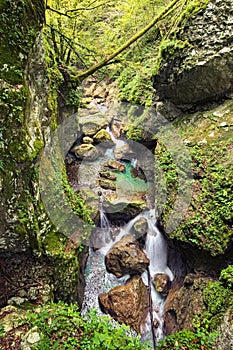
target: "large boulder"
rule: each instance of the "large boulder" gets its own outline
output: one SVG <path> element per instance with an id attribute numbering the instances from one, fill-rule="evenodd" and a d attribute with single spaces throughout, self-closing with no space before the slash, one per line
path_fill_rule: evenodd
<path id="1" fill-rule="evenodd" d="M 140 195 L 136 196 L 129 196 L 129 199 L 125 196 L 121 196 L 121 193 L 116 193 L 110 194 L 105 197 L 103 205 L 105 212 L 107 212 L 111 220 L 116 221 L 116 220 L 129 221 L 140 213 L 147 208 L 147 206 L 146 202 Z"/>
<path id="2" fill-rule="evenodd" d="M 131 234 L 123 237 L 120 241 L 114 244 L 114 245 L 107 254 L 105 258 L 106 267 L 108 271 L 114 274 L 118 278 L 124 276 L 122 275 L 130 274 L 130 275 L 143 273 L 148 267 L 150 262 L 145 253 L 140 249 L 139 244 L 135 239 L 135 236 Z"/>
<path id="3" fill-rule="evenodd" d="M 133 328 L 136 332 L 140 333 L 140 324 L 142 323 L 144 310 L 149 307 L 148 298 L 148 293 L 147 289 L 142 280 L 140 276 L 135 276 L 127 282 L 125 286 L 118 286 L 114 288 L 108 293 L 99 295 L 99 301 L 101 309 L 106 313 L 111 315 L 114 319 L 121 323 L 124 323 L 128 325 Z"/>
<path id="4" fill-rule="evenodd" d="M 231 39 L 233 34 L 232 25 L 232 0 L 221 1 L 217 0 L 211 0 L 206 8 L 197 13 L 185 23 L 181 23 L 182 27 L 177 34 L 177 43 L 186 41 L 190 44 L 182 47 L 177 54 L 177 47 L 171 47 L 172 43 L 168 41 L 168 46 L 163 55 L 163 60 L 159 71 L 154 80 L 154 85 L 161 99 L 168 99 L 176 105 L 186 108 L 190 108 L 194 105 L 206 102 L 223 96 L 229 91 L 233 89 L 233 77 L 232 73 L 233 67 L 233 44 Z"/>
<path id="5" fill-rule="evenodd" d="M 203 291 L 205 287 L 211 279 L 211 278 L 193 274 L 186 275 L 186 277 L 182 286 L 180 286 L 177 284 L 172 287 L 169 291 L 165 304 L 164 313 L 165 313 L 164 318 L 166 334 L 172 334 L 177 332 L 183 329 L 194 331 L 193 322 L 193 318 L 196 316 L 201 316 L 206 309 L 203 296 Z"/>
<path id="6" fill-rule="evenodd" d="M 97 113 L 96 114 L 96 110 L 92 111 L 93 110 L 90 110 L 88 115 L 86 111 L 81 112 L 79 116 L 79 123 L 81 127 L 82 131 L 85 136 L 94 136 L 98 131 L 107 127 L 108 123 L 107 119 L 106 118 L 103 114 Z"/>

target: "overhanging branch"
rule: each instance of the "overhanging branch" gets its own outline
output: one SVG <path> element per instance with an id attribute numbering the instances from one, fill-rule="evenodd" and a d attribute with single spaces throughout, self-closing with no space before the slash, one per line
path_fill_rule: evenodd
<path id="1" fill-rule="evenodd" d="M 76 75 L 77 76 L 72 76 L 72 79 L 78 80 L 82 80 L 91 75 L 101 68 L 103 67 L 110 61 L 122 52 L 137 40 L 140 38 L 164 17 L 170 12 L 171 8 L 175 6 L 180 0 L 174 0 L 157 16 L 145 27 L 134 35 L 110 55 L 100 62 L 92 66 L 87 70 Z"/>

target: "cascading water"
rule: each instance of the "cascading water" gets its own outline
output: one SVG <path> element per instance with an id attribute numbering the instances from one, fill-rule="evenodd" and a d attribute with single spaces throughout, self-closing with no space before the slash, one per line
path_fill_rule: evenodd
<path id="1" fill-rule="evenodd" d="M 99 294 L 109 292 L 109 290 L 118 285 L 123 285 L 130 276 L 125 276 L 119 279 L 112 274 L 106 271 L 105 262 L 105 256 L 112 246 L 124 236 L 130 233 L 135 222 L 143 217 L 147 219 L 148 227 L 145 243 L 144 250 L 150 262 L 149 269 L 142 274 L 142 279 L 144 283 L 150 291 L 151 303 L 151 308 L 146 317 L 145 322 L 141 327 L 142 340 L 150 340 L 153 344 L 152 333 L 154 328 L 156 340 L 163 339 L 163 312 L 165 299 L 161 294 L 156 291 L 154 286 L 151 282 L 156 273 L 166 274 L 172 282 L 173 275 L 167 264 L 167 246 L 164 238 L 156 226 L 156 218 L 153 210 L 147 210 L 141 213 L 122 227 L 117 236 L 113 239 L 111 235 L 111 226 L 107 216 L 103 209 L 103 195 L 101 195 L 99 204 L 100 220 L 99 224 L 100 228 L 96 230 L 96 240 L 101 248 L 94 250 L 90 247 L 89 256 L 86 268 L 86 285 L 82 313 L 85 314 L 91 308 L 97 308 L 100 315 L 102 313 L 99 308 L 98 299 Z M 115 144 L 114 148 L 123 146 L 126 142 L 122 140 L 117 140 L 112 133 L 108 126 L 107 130 Z M 113 149 L 106 149 L 105 158 L 113 158 L 114 154 Z M 138 160 L 134 157 L 131 161 L 131 166 L 136 169 Z"/>

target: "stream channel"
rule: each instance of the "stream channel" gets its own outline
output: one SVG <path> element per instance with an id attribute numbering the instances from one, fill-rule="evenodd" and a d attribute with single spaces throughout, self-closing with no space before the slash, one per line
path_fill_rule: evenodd
<path id="1" fill-rule="evenodd" d="M 99 225 L 101 237 L 98 237 L 98 227 L 95 230 L 96 239 L 101 241 L 101 244 L 96 247 L 94 243 L 89 249 L 89 255 L 85 271 L 85 276 L 86 284 L 82 312 L 83 316 L 92 308 L 97 309 L 99 315 L 103 314 L 99 306 L 98 296 L 102 293 L 107 293 L 113 288 L 120 285 L 124 285 L 131 276 L 125 275 L 118 279 L 114 274 L 107 272 L 105 264 L 105 256 L 113 246 L 125 236 L 131 233 L 134 225 L 139 219 L 144 218 L 147 222 L 147 232 L 144 236 L 144 243 L 143 250 L 150 262 L 148 268 L 141 275 L 144 284 L 150 292 L 151 308 L 140 327 L 140 332 L 143 340 L 153 342 L 152 330 L 154 329 L 155 336 L 157 341 L 163 338 L 164 324 L 163 312 L 164 308 L 165 298 L 163 294 L 157 292 L 152 281 L 156 274 L 166 274 L 171 282 L 173 279 L 173 274 L 167 265 L 167 244 L 165 239 L 159 230 L 156 225 L 156 217 L 154 208 L 148 200 L 145 209 L 138 213 L 128 220 L 114 221 L 111 220 L 111 213 L 106 212 L 104 205 L 105 198 L 109 195 L 109 191 L 97 186 L 94 190 L 99 196 Z M 128 160 L 123 159 L 115 159 L 116 149 L 121 149 L 127 146 L 127 141 L 115 138 L 109 126 L 106 130 L 111 137 L 112 146 L 108 148 L 106 146 L 100 162 L 98 159 L 79 167 L 78 181 L 80 188 L 88 185 L 89 179 L 85 170 L 88 165 L 93 168 L 92 176 L 96 177 L 101 166 L 98 164 L 112 160 L 124 165 L 125 171 L 117 175 L 119 184 L 124 183 L 125 189 L 118 187 L 116 189 L 121 196 L 124 191 L 127 197 L 127 190 L 138 187 L 143 188 L 138 191 L 145 191 L 147 179 L 132 177 L 132 169 L 139 169 L 137 157 L 132 153 Z M 124 212 L 120 215 L 124 217 Z"/>

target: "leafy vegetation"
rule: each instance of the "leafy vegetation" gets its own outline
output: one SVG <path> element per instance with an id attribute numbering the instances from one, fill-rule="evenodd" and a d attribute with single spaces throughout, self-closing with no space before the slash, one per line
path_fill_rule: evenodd
<path id="1" fill-rule="evenodd" d="M 159 350 L 211 350 L 213 349 L 213 345 L 216 334 L 217 333 L 210 333 L 207 331 L 203 329 L 196 332 L 194 332 L 187 330 L 183 330 L 171 335 L 167 336 L 166 336 L 164 340 L 160 342 L 160 344 L 158 347 Z"/>
<path id="2" fill-rule="evenodd" d="M 220 281 L 225 285 L 230 288 L 233 288 L 233 265 L 229 265 L 229 266 L 221 271 L 220 276 Z"/>
<path id="3" fill-rule="evenodd" d="M 129 327 L 123 325 L 119 326 L 116 322 L 112 323 L 110 317 L 98 317 L 95 310 L 91 310 L 85 317 L 85 319 L 81 316 L 77 306 L 75 305 L 68 305 L 60 302 L 57 304 L 50 304 L 41 308 L 39 311 L 27 314 L 27 321 L 29 328 L 36 327 L 40 335 L 40 340 L 33 349 L 43 350 L 56 349 L 67 349 L 100 350 L 129 349 L 127 350 L 136 349 L 134 350 L 150 349 L 149 345 L 140 343 L 139 338 L 132 337 Z"/>

